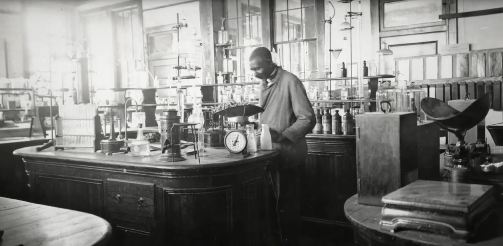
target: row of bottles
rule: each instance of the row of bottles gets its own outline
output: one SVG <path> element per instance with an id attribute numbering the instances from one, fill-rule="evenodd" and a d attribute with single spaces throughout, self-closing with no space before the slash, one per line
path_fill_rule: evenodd
<path id="1" fill-rule="evenodd" d="M 353 116 L 348 108 L 342 116 L 339 114 L 339 110 L 335 110 L 335 114 L 333 116 L 330 112 L 330 109 L 318 109 L 315 110 L 316 124 L 313 130 L 313 134 L 322 134 L 345 135 L 354 135 L 355 121 Z"/>

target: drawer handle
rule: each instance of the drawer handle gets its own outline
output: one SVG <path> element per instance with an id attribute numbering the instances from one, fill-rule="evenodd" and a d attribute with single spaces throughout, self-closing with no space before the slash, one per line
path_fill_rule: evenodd
<path id="1" fill-rule="evenodd" d="M 117 200 L 115 201 L 119 203 L 121 200 L 121 195 L 120 194 L 116 194 L 114 197 L 114 199 Z"/>
<path id="2" fill-rule="evenodd" d="M 142 197 L 140 197 L 137 201 L 137 203 L 138 209 L 143 208 L 145 205 L 145 199 Z"/>

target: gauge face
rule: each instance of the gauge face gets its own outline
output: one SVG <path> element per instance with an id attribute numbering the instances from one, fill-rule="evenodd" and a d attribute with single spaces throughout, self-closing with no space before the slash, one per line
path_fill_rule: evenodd
<path id="1" fill-rule="evenodd" d="M 225 137 L 224 143 L 226 148 L 232 153 L 239 153 L 246 149 L 247 141 L 245 134 L 243 132 L 239 131 L 230 131 Z"/>

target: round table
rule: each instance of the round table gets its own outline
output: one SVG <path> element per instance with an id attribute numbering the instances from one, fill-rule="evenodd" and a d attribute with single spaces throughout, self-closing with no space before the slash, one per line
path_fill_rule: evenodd
<path id="1" fill-rule="evenodd" d="M 98 245 L 107 245 L 111 234 L 111 227 L 109 223 L 103 219 L 94 215 L 77 211 L 38 204 L 8 198 L 0 197 L 0 228 L 1 234 L 0 241 L 0 245 L 60 245 L 73 245 L 77 246 Z"/>
<path id="2" fill-rule="evenodd" d="M 438 235 L 430 233 L 417 231 L 400 231 L 393 233 L 380 229 L 379 224 L 381 217 L 381 207 L 358 204 L 358 195 L 356 194 L 349 198 L 344 205 L 344 211 L 346 216 L 353 226 L 354 240 L 357 245 L 408 245 L 465 245 L 488 246 L 503 246 L 503 205 L 498 203 L 495 207 L 497 208 L 496 214 L 499 216 L 490 227 L 496 229 L 491 236 L 487 236 L 472 243 L 467 243 L 449 238 L 448 236 Z"/>

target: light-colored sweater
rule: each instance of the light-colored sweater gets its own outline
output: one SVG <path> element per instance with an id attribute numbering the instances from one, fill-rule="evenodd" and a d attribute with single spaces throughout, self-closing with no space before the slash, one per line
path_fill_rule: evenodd
<path id="1" fill-rule="evenodd" d="M 266 87 L 264 82 L 261 90 L 260 105 L 265 111 L 261 113 L 260 120 L 261 124 L 268 124 L 271 129 L 281 134 L 289 140 L 273 144 L 281 150 L 282 163 L 286 162 L 290 165 L 296 165 L 303 162 L 307 153 L 307 147 L 305 139 L 305 135 L 311 132 L 316 122 L 314 112 L 311 104 L 308 98 L 303 84 L 295 75 L 278 67 L 278 71 Z"/>

